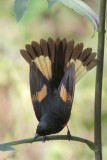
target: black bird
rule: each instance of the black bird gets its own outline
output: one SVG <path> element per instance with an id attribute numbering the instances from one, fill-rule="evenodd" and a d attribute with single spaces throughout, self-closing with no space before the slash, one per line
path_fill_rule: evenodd
<path id="1" fill-rule="evenodd" d="M 21 54 L 28 63 L 29 63 L 30 67 L 30 83 L 31 97 L 33 106 L 35 113 L 36 116 L 39 122 L 34 139 L 35 139 L 39 136 L 44 136 L 60 132 L 67 124 L 69 120 L 70 117 L 73 100 L 74 95 L 75 85 L 85 74 L 95 66 L 97 65 L 98 61 L 99 60 L 94 57 L 96 57 L 96 53 L 92 53 L 92 49 L 88 48 L 83 50 L 83 43 L 80 43 L 75 46 L 74 45 L 74 41 L 72 40 L 68 42 L 67 42 L 66 38 L 62 39 L 58 38 L 54 41 L 52 38 L 48 38 L 48 40 L 47 41 L 43 39 L 40 40 L 40 44 L 34 41 L 30 44 L 25 45 L 26 50 L 20 50 Z"/>

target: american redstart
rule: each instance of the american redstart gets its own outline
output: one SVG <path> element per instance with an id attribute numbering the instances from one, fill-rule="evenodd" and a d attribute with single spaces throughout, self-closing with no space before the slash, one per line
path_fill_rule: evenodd
<path id="1" fill-rule="evenodd" d="M 71 112 L 73 101 L 75 86 L 76 83 L 90 70 L 97 65 L 97 64 L 99 60 L 94 57 L 96 57 L 96 53 L 92 52 L 92 48 L 87 48 L 83 50 L 83 43 L 80 43 L 75 46 L 74 45 L 74 41 L 72 40 L 68 42 L 67 42 L 66 38 L 62 39 L 61 41 L 59 37 L 54 41 L 51 37 L 50 39 L 49 37 L 47 41 L 43 39 L 40 40 L 40 44 L 35 41 L 32 41 L 31 46 L 30 44 L 26 44 L 25 46 L 26 50 L 21 49 L 20 51 L 25 60 L 29 63 L 30 67 L 30 83 L 31 97 L 34 110 L 36 116 L 39 122 L 34 139 L 35 139 L 39 136 L 44 136 L 60 132 L 67 124 L 69 120 Z"/>

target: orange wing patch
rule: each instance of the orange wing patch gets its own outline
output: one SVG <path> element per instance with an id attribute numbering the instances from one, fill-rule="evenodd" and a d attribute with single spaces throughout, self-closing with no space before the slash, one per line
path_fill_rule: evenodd
<path id="1" fill-rule="evenodd" d="M 36 92 L 36 96 L 34 93 L 32 96 L 32 101 L 36 100 L 40 102 L 47 96 L 47 89 L 46 85 L 43 85 L 42 89 L 40 90 L 42 91 Z"/>
<path id="2" fill-rule="evenodd" d="M 69 91 L 67 94 L 67 91 L 63 84 L 62 83 L 60 94 L 61 99 L 65 102 L 67 102 L 67 100 L 70 100 L 72 102 L 73 101 L 73 97 L 70 96 Z"/>
<path id="3" fill-rule="evenodd" d="M 60 94 L 60 96 L 64 102 L 66 102 L 68 97 L 67 91 L 63 84 L 62 83 Z"/>

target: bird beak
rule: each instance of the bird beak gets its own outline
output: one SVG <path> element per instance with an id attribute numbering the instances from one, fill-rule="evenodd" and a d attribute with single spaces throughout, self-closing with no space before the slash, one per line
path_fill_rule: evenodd
<path id="1" fill-rule="evenodd" d="M 39 134 L 36 133 L 33 139 L 34 141 L 38 136 L 39 138 Z"/>

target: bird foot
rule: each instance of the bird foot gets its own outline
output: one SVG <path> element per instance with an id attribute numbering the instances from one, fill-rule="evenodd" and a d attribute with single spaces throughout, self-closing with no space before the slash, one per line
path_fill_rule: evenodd
<path id="1" fill-rule="evenodd" d="M 72 138 L 70 131 L 67 125 L 68 132 L 67 130 L 68 141 L 69 139 L 69 142 Z"/>
<path id="2" fill-rule="evenodd" d="M 39 137 L 40 136 L 36 133 L 32 140 L 33 141 Z"/>
<path id="3" fill-rule="evenodd" d="M 49 141 L 49 138 L 47 136 L 43 136 L 43 143 L 45 143 L 45 141 Z"/>

